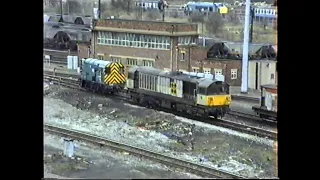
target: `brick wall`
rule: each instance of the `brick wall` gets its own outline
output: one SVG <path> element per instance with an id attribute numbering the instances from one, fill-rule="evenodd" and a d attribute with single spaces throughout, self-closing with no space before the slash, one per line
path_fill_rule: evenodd
<path id="1" fill-rule="evenodd" d="M 78 44 L 78 58 L 80 59 L 84 58 L 88 58 L 88 45 L 84 44 Z"/>
<path id="2" fill-rule="evenodd" d="M 214 73 L 214 69 L 222 69 L 222 73 L 225 77 L 225 81 L 230 84 L 228 85 L 235 86 L 240 86 L 241 84 L 241 60 L 217 60 L 213 59 L 211 60 L 193 61 L 192 60 L 191 64 L 193 67 L 197 67 L 201 70 L 199 71 L 202 72 L 203 68 L 211 68 L 211 73 L 215 74 Z M 231 69 L 237 69 L 237 79 L 231 79 Z"/>
<path id="3" fill-rule="evenodd" d="M 110 55 L 119 56 L 128 56 L 139 57 L 150 58 L 155 59 L 155 67 L 157 68 L 161 68 L 163 69 L 164 67 L 169 68 L 170 66 L 170 50 L 159 50 L 153 49 L 135 48 L 131 48 L 115 46 L 97 45 L 96 44 L 95 50 L 95 54 L 104 54 L 105 56 L 105 60 L 109 60 Z M 122 62 L 122 63 L 126 64 L 123 62 Z"/>
<path id="4" fill-rule="evenodd" d="M 191 47 L 190 50 L 191 62 L 194 61 L 198 61 L 204 59 L 206 59 L 207 55 L 207 49 L 202 47 Z M 184 60 L 181 52 L 184 50 L 179 50 L 179 52 L 178 59 L 179 69 L 182 69 L 188 71 L 188 67 L 189 53 L 188 54 L 189 49 L 188 48 L 184 48 L 185 51 Z M 191 70 L 189 71 L 192 71 L 192 67 Z"/>

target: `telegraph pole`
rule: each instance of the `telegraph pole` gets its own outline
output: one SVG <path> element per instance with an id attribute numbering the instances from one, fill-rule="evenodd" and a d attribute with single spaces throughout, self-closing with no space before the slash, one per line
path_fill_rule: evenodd
<path id="1" fill-rule="evenodd" d="M 60 19 L 62 23 L 63 21 L 63 2 L 64 1 L 60 0 L 60 11 L 61 19 Z"/>
<path id="2" fill-rule="evenodd" d="M 101 19 L 101 0 L 99 0 L 98 3 L 98 19 Z"/>
<path id="3" fill-rule="evenodd" d="M 241 89 L 241 93 L 247 93 L 248 91 L 248 55 L 249 37 L 249 29 L 250 11 L 250 0 L 246 0 L 245 18 L 244 31 L 244 38 L 243 47 L 242 64 L 242 74 Z"/>

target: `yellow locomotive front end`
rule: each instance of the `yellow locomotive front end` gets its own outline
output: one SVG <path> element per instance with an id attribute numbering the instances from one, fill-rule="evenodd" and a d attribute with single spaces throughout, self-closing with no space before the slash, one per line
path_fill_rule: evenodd
<path id="1" fill-rule="evenodd" d="M 105 70 L 104 81 L 106 85 L 112 86 L 116 85 L 120 86 L 124 86 L 126 82 L 126 77 L 124 71 L 124 67 L 121 63 L 113 62 L 107 65 L 106 64 Z"/>
<path id="2" fill-rule="evenodd" d="M 205 80 L 199 83 L 197 98 L 197 104 L 198 104 L 205 107 L 206 111 L 211 115 L 212 115 L 216 117 L 223 117 L 225 113 L 229 111 L 229 107 L 231 103 L 231 96 L 229 93 L 229 86 L 227 83 L 220 81 L 209 80 Z"/>

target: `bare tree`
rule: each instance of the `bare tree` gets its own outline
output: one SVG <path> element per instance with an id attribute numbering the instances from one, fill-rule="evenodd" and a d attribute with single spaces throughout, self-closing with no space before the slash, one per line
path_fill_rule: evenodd
<path id="1" fill-rule="evenodd" d="M 193 12 L 189 17 L 189 21 L 192 22 L 202 22 L 204 17 L 204 15 L 202 13 L 198 12 Z"/>
<path id="2" fill-rule="evenodd" d="M 229 18 L 231 23 L 235 24 L 233 25 L 238 25 L 240 22 L 237 15 L 234 11 L 231 11 L 228 15 Z"/>
<path id="3" fill-rule="evenodd" d="M 80 13 L 82 12 L 81 5 L 78 1 L 67 1 L 66 3 L 68 4 L 66 5 L 68 9 L 67 10 L 68 13 Z"/>
<path id="4" fill-rule="evenodd" d="M 144 15 L 146 16 L 144 16 L 146 20 L 155 20 L 160 18 L 160 13 L 157 11 L 149 11 Z"/>
<path id="5" fill-rule="evenodd" d="M 110 4 L 113 9 L 118 10 L 123 10 L 127 12 L 127 14 L 130 14 L 131 10 L 132 12 L 133 1 L 131 0 L 111 0 Z"/>
<path id="6" fill-rule="evenodd" d="M 223 28 L 224 22 L 222 19 L 221 15 L 217 13 L 211 13 L 208 18 L 208 19 L 206 23 L 206 29 L 211 33 L 215 34 L 217 33 Z"/>
<path id="7" fill-rule="evenodd" d="M 262 27 L 263 25 L 264 30 L 266 30 L 268 25 L 268 19 L 267 18 L 263 18 L 262 23 Z"/>
<path id="8" fill-rule="evenodd" d="M 47 5 L 52 7 L 56 7 L 60 6 L 60 1 L 54 0 L 48 0 L 48 4 Z"/>

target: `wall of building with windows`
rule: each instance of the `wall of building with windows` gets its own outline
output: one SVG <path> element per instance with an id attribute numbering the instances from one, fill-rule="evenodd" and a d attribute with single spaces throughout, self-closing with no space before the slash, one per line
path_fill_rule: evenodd
<path id="1" fill-rule="evenodd" d="M 97 34 L 97 44 L 103 45 L 120 46 L 129 47 L 140 48 L 157 49 L 166 50 L 170 50 L 171 45 L 170 41 L 170 37 L 153 35 L 148 35 L 138 34 L 119 32 L 109 32 L 99 31 Z"/>
<path id="2" fill-rule="evenodd" d="M 176 55 L 177 51 L 175 51 L 176 47 L 180 45 L 188 46 L 189 45 L 197 42 L 199 36 L 191 35 L 186 35 L 179 37 L 174 36 L 146 35 L 134 33 L 120 32 L 95 31 L 94 36 L 92 43 L 93 54 L 99 59 L 109 60 L 112 55 L 127 57 L 132 57 L 130 58 L 114 58 L 114 61 L 119 61 L 126 65 L 132 65 L 147 66 L 159 68 L 170 68 L 171 62 L 171 54 L 172 56 L 174 70 L 176 66 Z M 178 61 L 184 61 L 189 57 L 188 51 L 182 51 L 177 54 Z M 197 57 L 192 57 L 191 53 L 191 59 L 200 59 Z M 206 53 L 202 53 L 205 55 L 200 56 L 206 56 Z M 187 69 L 187 66 L 182 68 Z"/>
<path id="3" fill-rule="evenodd" d="M 260 90 L 260 86 L 262 85 L 271 84 L 276 84 L 276 67 L 277 61 L 269 60 L 251 60 L 249 61 L 248 78 L 249 78 L 248 83 L 248 87 L 251 89 L 255 89 Z"/>
<path id="4" fill-rule="evenodd" d="M 202 60 L 201 62 L 199 61 L 193 61 L 191 62 L 192 66 L 192 72 L 196 72 L 208 74 L 219 75 L 224 75 L 225 79 L 225 80 L 229 85 L 234 86 L 240 86 L 241 84 L 241 60 Z"/>
<path id="5" fill-rule="evenodd" d="M 113 55 L 109 55 L 111 61 L 116 62 L 122 63 L 124 65 L 128 67 L 129 66 L 140 66 L 155 67 L 155 59 L 148 58 L 142 57 L 133 57 L 129 56 Z"/>
<path id="6" fill-rule="evenodd" d="M 97 36 L 97 44 L 104 45 L 120 46 L 129 47 L 142 48 L 155 49 L 170 50 L 171 44 L 170 37 L 166 36 L 150 35 L 136 34 L 132 33 L 116 32 L 112 32 L 98 31 Z M 181 36 L 183 37 L 178 37 L 178 45 L 186 45 L 198 43 L 197 42 L 198 39 L 197 36 Z"/>

